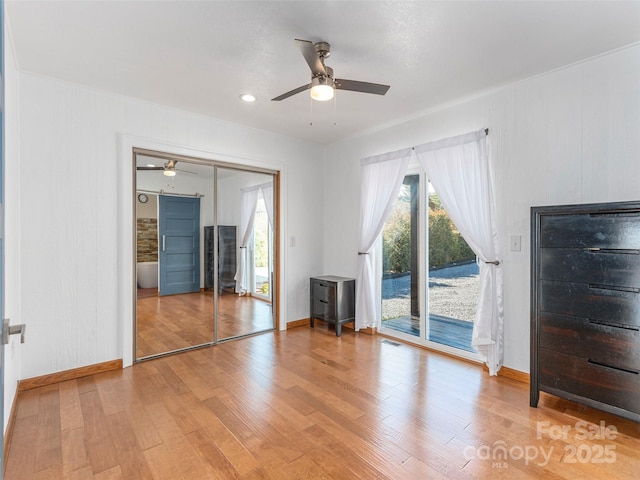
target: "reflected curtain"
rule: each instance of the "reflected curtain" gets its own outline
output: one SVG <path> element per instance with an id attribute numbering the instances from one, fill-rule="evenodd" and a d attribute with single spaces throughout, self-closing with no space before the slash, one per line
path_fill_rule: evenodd
<path id="1" fill-rule="evenodd" d="M 366 158 L 361 160 L 360 236 L 358 256 L 358 271 L 356 279 L 356 311 L 355 330 L 370 327 L 379 326 L 379 304 L 380 300 L 376 295 L 376 282 L 374 264 L 374 247 L 379 238 L 385 223 L 392 210 L 394 201 L 398 193 L 407 170 L 412 150 L 408 148 L 402 150 Z"/>
<path id="2" fill-rule="evenodd" d="M 236 281 L 236 291 L 241 295 L 249 291 L 250 287 L 248 284 L 250 276 L 248 270 L 249 264 L 248 251 L 248 247 L 251 237 L 260 187 L 254 186 L 242 190 L 241 208 L 240 215 L 240 248 L 238 264 L 236 273 L 234 277 Z"/>
<path id="3" fill-rule="evenodd" d="M 266 182 L 268 183 L 261 184 L 260 187 L 262 191 L 264 201 L 269 223 L 273 232 L 274 226 L 274 215 L 273 182 Z"/>
<path id="4" fill-rule="evenodd" d="M 431 182 L 451 220 L 480 260 L 480 292 L 473 329 L 472 345 L 479 353 L 489 368 L 490 375 L 496 375 L 503 362 L 503 296 L 502 265 L 498 263 L 499 255 L 496 224 L 495 204 L 492 189 L 487 147 L 486 131 L 482 130 L 415 147 L 417 157 Z"/>

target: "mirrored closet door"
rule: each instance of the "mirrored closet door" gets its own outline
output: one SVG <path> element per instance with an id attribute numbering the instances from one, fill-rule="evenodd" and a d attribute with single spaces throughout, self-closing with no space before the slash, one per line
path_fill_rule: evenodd
<path id="1" fill-rule="evenodd" d="M 273 233 L 275 222 L 274 195 L 274 175 L 221 167 L 216 167 L 217 237 L 218 266 L 216 316 L 217 339 L 222 340 L 274 329 L 273 307 L 274 289 L 274 238 Z"/>
<path id="2" fill-rule="evenodd" d="M 221 341 L 270 330 L 276 326 L 273 312 L 275 249 L 274 174 L 220 166 L 216 163 L 146 151 L 134 151 L 136 174 L 135 210 L 136 304 L 135 359 L 140 360 L 212 344 Z"/>

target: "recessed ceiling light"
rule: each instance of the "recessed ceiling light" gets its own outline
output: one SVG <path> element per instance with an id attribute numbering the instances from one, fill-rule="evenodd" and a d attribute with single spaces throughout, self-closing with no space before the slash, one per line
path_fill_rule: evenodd
<path id="1" fill-rule="evenodd" d="M 250 103 L 255 101 L 256 99 L 256 97 L 255 96 L 251 94 L 246 93 L 241 95 L 240 94 L 240 99 L 245 102 Z"/>

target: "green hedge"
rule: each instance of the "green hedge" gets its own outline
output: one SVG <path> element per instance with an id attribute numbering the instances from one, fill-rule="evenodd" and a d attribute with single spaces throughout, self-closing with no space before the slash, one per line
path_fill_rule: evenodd
<path id="1" fill-rule="evenodd" d="M 411 243 L 410 228 L 410 213 L 407 203 L 406 208 L 395 208 L 385 225 L 383 232 L 383 256 L 384 260 L 383 269 L 383 273 L 398 273 L 407 272 L 411 270 L 410 259 L 410 247 Z M 406 204 L 399 204 L 398 207 L 404 207 Z"/>
<path id="2" fill-rule="evenodd" d="M 439 205 L 434 205 L 429 210 L 429 268 L 436 268 L 453 263 L 459 263 L 475 259 L 475 255 L 464 239 L 457 230 L 447 214 Z M 400 203 L 387 221 L 383 233 L 383 254 L 384 261 L 383 270 L 385 274 L 401 273 L 410 271 L 410 213 L 408 204 Z"/>
<path id="3" fill-rule="evenodd" d="M 475 255 L 462 236 L 457 230 L 444 209 L 437 209 L 435 210 L 429 209 L 429 264 L 430 268 L 437 268 L 452 263 L 459 263 L 475 259 Z"/>

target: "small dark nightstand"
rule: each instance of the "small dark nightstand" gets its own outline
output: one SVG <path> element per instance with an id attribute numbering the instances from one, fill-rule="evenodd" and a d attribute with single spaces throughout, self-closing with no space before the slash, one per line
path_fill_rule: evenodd
<path id="1" fill-rule="evenodd" d="M 322 276 L 310 278 L 310 325 L 313 329 L 315 318 L 334 324 L 336 328 L 336 336 L 340 337 L 343 324 L 351 322 L 355 320 L 355 280 L 351 278 L 340 277 L 336 276 Z"/>

